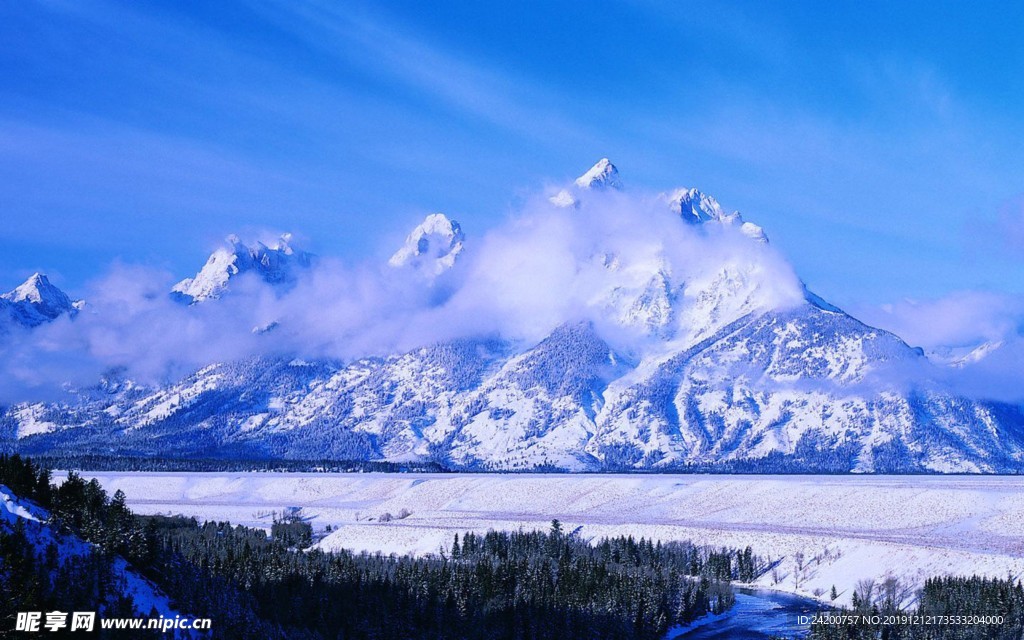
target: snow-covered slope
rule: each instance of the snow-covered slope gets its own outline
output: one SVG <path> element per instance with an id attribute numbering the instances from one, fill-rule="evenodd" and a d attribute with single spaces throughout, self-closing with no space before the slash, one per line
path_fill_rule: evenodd
<path id="1" fill-rule="evenodd" d="M 1019 469 L 1024 443 L 1020 410 L 922 389 L 873 388 L 870 377 L 875 368 L 912 362 L 922 357 L 893 336 L 863 325 L 846 315 L 807 305 L 786 312 L 742 318 L 689 348 L 655 359 L 632 362 L 612 350 L 589 325 L 566 325 L 530 349 L 499 341 L 461 341 L 439 344 L 398 356 L 341 363 L 265 360 L 213 365 L 167 387 L 150 389 L 126 386 L 106 391 L 95 390 L 79 405 L 19 404 L 4 416 L 8 434 L 22 451 L 80 451 L 217 456 L 411 460 L 432 459 L 467 467 L 527 468 L 547 464 L 569 469 L 670 467 L 685 463 L 711 463 L 759 458 L 776 452 L 797 467 L 877 471 L 924 469 L 939 471 L 1001 471 Z"/>
<path id="2" fill-rule="evenodd" d="M 58 558 L 80 557 L 100 552 L 95 546 L 77 537 L 60 531 L 50 524 L 48 512 L 30 501 L 20 499 L 7 487 L 0 484 L 0 530 L 10 532 L 20 523 L 26 536 L 39 556 L 48 552 L 48 547 L 55 549 Z M 173 609 L 166 595 L 148 580 L 137 573 L 123 558 L 118 557 L 113 559 L 114 589 L 120 590 L 120 595 L 131 596 L 137 616 L 150 616 L 153 611 L 166 618 L 173 618 L 180 614 Z M 177 631 L 172 636 L 179 636 Z"/>
<path id="3" fill-rule="evenodd" d="M 69 403 L 18 403 L 0 414 L 0 436 L 19 450 L 179 455 L 405 460 L 432 459 L 456 466 L 517 469 L 548 465 L 575 470 L 609 468 L 665 468 L 728 463 L 755 470 L 800 469 L 874 471 L 914 470 L 987 472 L 1024 469 L 1024 411 L 1018 406 L 962 397 L 928 380 L 932 362 L 893 334 L 867 326 L 810 292 L 785 268 L 778 268 L 762 231 L 696 189 L 677 189 L 636 205 L 645 210 L 592 242 L 572 242 L 572 272 L 587 294 L 574 301 L 575 316 L 535 339 L 489 333 L 428 344 L 408 351 L 347 361 L 298 359 L 291 353 L 209 365 L 184 378 L 152 389 L 122 380 L 83 390 Z M 390 261 L 396 277 L 410 276 L 415 284 L 462 269 L 465 239 L 459 224 L 437 213 L 416 227 Z M 232 251 L 217 252 L 199 275 L 177 287 L 194 301 L 218 296 L 233 276 L 248 269 L 273 282 L 286 281 L 294 263 L 309 263 L 286 246 L 250 249 L 236 242 Z M 562 191 L 568 200 L 543 204 L 550 215 L 597 224 L 600 207 L 627 201 L 614 165 L 604 159 Z M 666 224 L 663 232 L 687 246 L 666 246 L 629 233 L 634 224 Z M 695 253 L 704 242 L 714 249 Z"/>
<path id="4" fill-rule="evenodd" d="M 173 287 L 172 294 L 184 302 L 196 303 L 221 297 L 228 290 L 230 280 L 242 274 L 253 273 L 269 284 L 284 286 L 293 284 L 299 271 L 310 266 L 313 256 L 306 252 L 294 250 L 290 245 L 291 235 L 286 233 L 272 247 L 258 241 L 251 245 L 244 244 L 236 235 L 229 236 L 226 240 L 227 246 L 214 251 L 200 271 L 193 277 L 182 280 Z"/>

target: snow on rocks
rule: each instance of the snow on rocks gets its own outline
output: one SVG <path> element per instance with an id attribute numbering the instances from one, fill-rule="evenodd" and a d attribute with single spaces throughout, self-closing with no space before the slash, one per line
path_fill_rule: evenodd
<path id="1" fill-rule="evenodd" d="M 8 314 L 18 323 L 26 327 L 35 327 L 65 315 L 74 316 L 83 306 L 83 301 L 73 301 L 61 290 L 50 282 L 46 275 L 36 272 L 23 283 L 11 291 L 0 296 L 0 305 L 7 307 Z"/>
<path id="2" fill-rule="evenodd" d="M 427 216 L 421 224 L 417 225 L 407 237 L 405 243 L 389 260 L 389 265 L 396 268 L 407 267 L 430 276 L 436 276 L 453 267 L 458 257 L 463 252 L 465 237 L 459 223 L 439 212 Z"/>
<path id="3" fill-rule="evenodd" d="M 281 286 L 292 285 L 300 270 L 307 268 L 312 264 L 313 256 L 309 253 L 293 249 L 291 245 L 292 234 L 284 234 L 271 247 L 258 241 L 251 245 L 244 244 L 238 236 L 232 235 L 225 240 L 227 246 L 214 251 L 200 271 L 193 277 L 182 280 L 172 288 L 172 295 L 184 302 L 196 303 L 221 297 L 228 291 L 230 280 L 242 274 L 253 273 L 269 284 Z"/>
<path id="4" fill-rule="evenodd" d="M 577 178 L 575 181 L 576 186 L 582 189 L 602 189 L 606 188 L 621 189 L 622 187 L 617 168 L 610 162 L 608 158 L 602 158 L 586 172 Z"/>

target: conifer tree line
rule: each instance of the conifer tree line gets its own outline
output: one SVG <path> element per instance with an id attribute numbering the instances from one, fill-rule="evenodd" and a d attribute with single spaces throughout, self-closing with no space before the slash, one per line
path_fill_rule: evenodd
<path id="1" fill-rule="evenodd" d="M 849 618 L 846 624 L 813 626 L 807 640 L 1021 640 L 1024 636 L 1024 587 L 1019 579 L 973 577 L 939 577 L 928 579 L 916 595 L 917 605 L 912 608 L 901 608 L 901 602 L 907 594 L 892 578 L 877 584 L 869 580 L 861 581 L 854 592 L 852 608 L 842 608 L 839 613 L 857 615 L 856 622 Z M 980 616 L 982 621 L 956 624 L 955 616 Z M 933 618 L 942 616 L 953 617 L 937 621 Z M 905 620 L 916 615 L 918 620 Z"/>
<path id="2" fill-rule="evenodd" d="M 133 516 L 120 492 L 110 499 L 96 481 L 87 482 L 73 472 L 59 488 L 50 483 L 50 472 L 17 455 L 0 457 L 0 484 L 50 510 L 50 525 L 94 543 L 96 551 L 77 559 L 59 558 L 54 549 L 37 550 L 25 526 L 21 522 L 10 532 L 0 530 L 0 631 L 12 629 L 16 611 L 54 609 L 100 610 L 106 616 L 131 615 L 134 604 L 119 586 L 113 563 L 121 556 L 168 595 L 174 609 L 190 616 L 212 618 L 217 638 L 468 639 L 653 639 L 663 637 L 669 628 L 730 607 L 734 603 L 731 581 L 754 579 L 766 564 L 749 550 L 712 549 L 687 543 L 660 543 L 625 536 L 591 543 L 565 531 L 557 520 L 547 532 L 469 533 L 454 538 L 450 546 L 426 557 L 300 550 L 311 542 L 307 524 L 293 518 L 277 521 L 270 536 L 263 530 L 190 518 Z"/>
<path id="3" fill-rule="evenodd" d="M 49 471 L 17 456 L 0 455 L 0 485 L 6 486 L 18 498 L 26 498 L 49 510 L 50 517 L 47 523 L 31 522 L 19 517 L 8 531 L 0 524 L 0 638 L 12 634 L 17 613 L 31 611 L 95 611 L 103 617 L 134 617 L 139 608 L 127 592 L 124 573 L 116 568 L 119 556 L 143 563 L 149 560 L 150 554 L 145 528 L 125 505 L 124 494 L 119 491 L 111 500 L 96 481 L 86 482 L 74 474 L 59 488 L 52 485 Z M 76 533 L 79 537 L 94 543 L 90 553 L 62 553 L 53 539 L 40 534 L 47 529 Z M 134 632 L 132 638 L 160 638 L 160 631 L 141 630 Z M 117 637 L 111 631 L 107 636 L 96 634 L 101 637 Z"/>
<path id="4" fill-rule="evenodd" d="M 165 458 L 154 456 L 120 455 L 110 455 L 55 451 L 40 455 L 32 455 L 31 459 L 40 466 L 61 469 L 83 469 L 99 472 L 107 471 L 226 472 L 270 471 L 275 472 L 313 472 L 336 473 L 370 472 L 381 473 L 442 473 L 451 472 L 450 468 L 433 461 L 392 462 L 376 460 L 325 458 L 302 459 L 237 457 L 222 458 L 186 457 Z"/>

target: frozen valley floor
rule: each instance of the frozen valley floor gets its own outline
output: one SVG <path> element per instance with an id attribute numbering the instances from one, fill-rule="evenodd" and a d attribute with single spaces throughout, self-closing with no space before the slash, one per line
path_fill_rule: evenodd
<path id="1" fill-rule="evenodd" d="M 933 575 L 976 573 L 1000 577 L 1024 575 L 1024 478 L 1004 476 L 797 476 L 651 475 L 374 474 L 102 472 L 82 475 L 97 478 L 108 492 L 124 490 L 131 508 L 141 514 L 180 514 L 269 528 L 273 512 L 300 506 L 317 533 L 332 529 L 319 543 L 320 548 L 427 553 L 450 547 L 455 533 L 493 529 L 546 529 L 554 518 L 587 539 L 623 534 L 666 540 L 691 540 L 699 544 L 753 547 L 755 553 L 781 562 L 755 582 L 759 586 L 828 599 L 833 584 L 839 595 L 836 602 L 847 605 L 857 581 L 891 575 L 912 586 Z"/>

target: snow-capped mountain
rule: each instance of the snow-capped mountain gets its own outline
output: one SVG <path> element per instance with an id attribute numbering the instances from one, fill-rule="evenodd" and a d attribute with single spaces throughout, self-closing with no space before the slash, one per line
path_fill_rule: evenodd
<path id="1" fill-rule="evenodd" d="M 596 189 L 607 188 L 620 189 L 622 185 L 619 179 L 618 169 L 610 162 L 608 158 L 603 158 L 586 172 L 575 180 L 576 186 L 583 189 Z"/>
<path id="2" fill-rule="evenodd" d="M 1024 410 L 1020 406 L 963 397 L 930 380 L 928 358 L 893 334 L 863 324 L 772 267 L 772 252 L 759 228 L 696 189 L 679 189 L 638 204 L 651 223 L 689 243 L 714 242 L 715 251 L 699 253 L 634 240 L 628 232 L 599 234 L 594 245 L 572 237 L 574 278 L 589 292 L 572 307 L 584 307 L 581 318 L 564 321 L 538 340 L 483 332 L 424 345 L 408 351 L 346 361 L 300 358 L 287 354 L 211 364 L 182 379 L 150 388 L 115 377 L 65 403 L 20 403 L 0 415 L 0 443 L 25 452 L 98 452 L 127 454 L 356 459 L 435 460 L 463 468 L 653 469 L 728 464 L 746 469 L 775 470 L 995 472 L 1024 470 Z M 415 229 L 389 262 L 399 276 L 408 270 L 412 279 L 473 266 L 462 258 L 466 241 L 458 224 L 437 213 Z M 600 198 L 623 196 L 594 186 L 618 186 L 618 171 L 604 160 L 563 190 L 573 201 L 571 208 L 551 201 L 549 214 L 596 224 L 589 207 L 602 207 Z M 231 274 L 211 257 L 211 275 Z"/>
<path id="3" fill-rule="evenodd" d="M 563 188 L 553 195 L 549 196 L 548 200 L 558 208 L 578 208 L 581 193 L 591 189 L 600 191 L 607 189 L 619 190 L 623 187 L 619 178 L 618 169 L 606 158 L 602 158 L 586 172 L 577 178 L 571 188 Z"/>
<path id="4" fill-rule="evenodd" d="M 10 292 L 0 295 L 0 314 L 5 315 L 13 321 L 25 327 L 35 327 L 55 319 L 64 314 L 75 315 L 84 303 L 80 301 L 73 301 L 61 290 L 50 282 L 46 275 L 36 272 L 22 284 Z"/>
<path id="5" fill-rule="evenodd" d="M 310 267 L 313 257 L 310 253 L 295 250 L 290 246 L 291 234 L 283 234 L 275 245 L 268 246 L 258 241 L 251 245 L 244 244 L 235 234 L 226 239 L 227 246 L 214 251 L 200 271 L 193 277 L 182 280 L 173 287 L 172 294 L 183 302 L 196 303 L 221 297 L 228 291 L 230 281 L 239 275 L 254 274 L 267 283 L 280 286 L 292 285 L 299 271 Z"/>
<path id="6" fill-rule="evenodd" d="M 453 267 L 464 247 L 465 238 L 459 223 L 440 213 L 427 215 L 422 223 L 416 226 L 406 239 L 405 243 L 389 260 L 390 266 L 398 268 L 409 268 L 429 276 L 436 276 Z"/>
<path id="7" fill-rule="evenodd" d="M 672 211 L 678 214 L 683 221 L 692 224 L 701 224 L 709 222 L 716 222 L 727 225 L 736 225 L 744 235 L 762 242 L 767 242 L 767 238 L 761 227 L 753 223 L 743 221 L 742 216 L 738 211 L 727 213 L 713 197 L 709 196 L 694 188 L 687 189 L 677 189 L 667 196 L 668 205 Z"/>
<path id="8" fill-rule="evenodd" d="M 705 194 L 694 188 L 687 189 L 677 189 L 669 195 L 668 200 L 670 208 L 679 215 L 681 219 L 691 224 L 698 224 L 713 221 L 725 221 L 733 219 L 738 216 L 738 212 L 726 213 L 714 198 Z"/>

